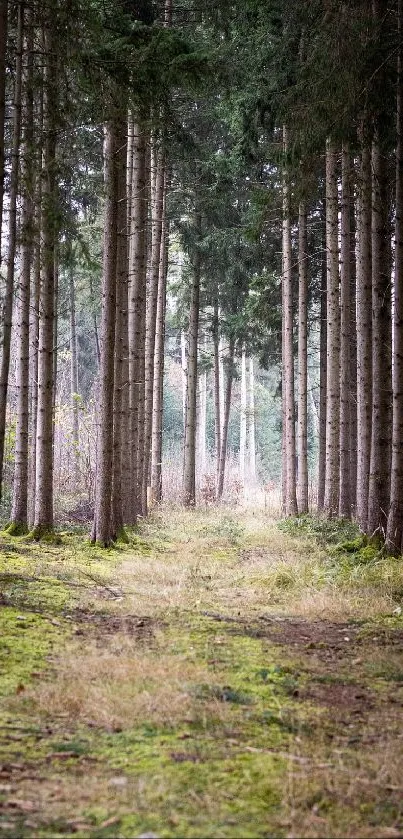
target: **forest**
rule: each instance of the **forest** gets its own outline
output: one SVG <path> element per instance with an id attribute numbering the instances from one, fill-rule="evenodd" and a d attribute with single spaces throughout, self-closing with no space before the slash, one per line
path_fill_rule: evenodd
<path id="1" fill-rule="evenodd" d="M 0 0 L 0 833 L 5 839 L 215 837 L 403 837 L 402 726 L 403 664 L 403 0 L 82 0 Z"/>

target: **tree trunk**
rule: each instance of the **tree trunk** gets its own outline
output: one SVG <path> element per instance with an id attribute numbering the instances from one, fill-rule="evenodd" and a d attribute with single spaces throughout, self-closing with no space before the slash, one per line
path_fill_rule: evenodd
<path id="1" fill-rule="evenodd" d="M 354 166 L 350 158 L 351 169 L 350 174 L 350 197 L 351 201 L 350 210 L 350 490 L 351 512 L 354 517 L 356 513 L 357 481 L 357 365 L 357 316 L 356 307 L 357 303 L 356 296 L 356 224 L 354 186 Z"/>
<path id="2" fill-rule="evenodd" d="M 373 177 L 372 200 L 372 428 L 368 507 L 368 517 L 366 531 L 369 535 L 378 534 L 383 538 L 386 534 L 386 529 L 389 506 L 390 459 L 391 453 L 390 427 L 391 383 L 391 267 L 388 255 L 387 239 L 389 235 L 386 156 L 377 130 L 375 134 L 372 149 L 372 171 Z"/>
<path id="3" fill-rule="evenodd" d="M 198 470 L 201 477 L 205 476 L 206 468 L 206 430 L 207 408 L 207 371 L 203 370 L 199 377 L 199 403 L 198 426 Z"/>
<path id="4" fill-rule="evenodd" d="M 326 425 L 326 471 L 324 508 L 327 515 L 331 517 L 338 515 L 339 509 L 340 430 L 340 317 L 339 294 L 339 260 L 338 237 L 338 201 L 337 156 L 333 141 L 328 140 L 326 150 L 326 237 L 327 259 L 327 402 Z"/>
<path id="5" fill-rule="evenodd" d="M 249 421 L 248 438 L 248 460 L 250 477 L 252 481 L 256 481 L 256 453 L 255 430 L 255 387 L 254 364 L 253 358 L 249 358 L 249 408 L 248 417 Z"/>
<path id="6" fill-rule="evenodd" d="M 163 212 L 161 240 L 157 306 L 155 350 L 154 357 L 153 410 L 152 421 L 152 452 L 151 475 L 151 495 L 153 503 L 160 502 L 162 498 L 162 437 L 163 403 L 164 365 L 165 341 L 165 325 L 169 238 L 168 223 L 166 217 L 166 204 L 167 178 L 165 173 L 163 204 Z"/>
<path id="7" fill-rule="evenodd" d="M 198 341 L 200 286 L 200 273 L 201 267 L 199 254 L 197 252 L 194 258 L 189 320 L 188 352 L 187 367 L 187 388 L 184 454 L 183 489 L 183 496 L 185 507 L 195 506 L 196 501 L 196 482 L 195 478 L 196 464 L 196 431 L 197 397 Z M 197 227 L 201 225 L 198 220 Z"/>
<path id="8" fill-rule="evenodd" d="M 219 466 L 217 494 L 218 501 L 222 498 L 224 487 L 225 472 L 227 453 L 227 445 L 230 413 L 231 405 L 232 389 L 234 374 L 234 360 L 235 344 L 233 338 L 230 338 L 229 345 L 229 353 L 227 361 L 227 374 L 224 403 L 223 418 L 221 438 L 221 446 Z"/>
<path id="9" fill-rule="evenodd" d="M 397 106 L 396 186 L 395 252 L 394 306 L 393 311 L 393 425 L 392 448 L 391 487 L 390 506 L 387 527 L 387 549 L 396 556 L 401 554 L 403 535 L 403 429 L 403 0 L 398 0 L 398 24 L 399 42 L 398 65 Z"/>
<path id="10" fill-rule="evenodd" d="M 361 147 L 357 223 L 357 389 L 357 438 L 359 442 L 357 464 L 357 520 L 362 531 L 366 532 L 368 513 L 368 496 L 371 442 L 372 402 L 372 325 L 371 232 L 371 153 L 365 133 L 365 121 L 360 130 Z"/>
<path id="11" fill-rule="evenodd" d="M 219 460 L 221 444 L 221 416 L 220 393 L 220 364 L 219 341 L 219 315 L 218 300 L 215 300 L 212 328 L 214 355 L 214 413 L 216 468 L 216 473 L 218 477 Z"/>
<path id="12" fill-rule="evenodd" d="M 298 341 L 298 509 L 300 513 L 308 513 L 308 469 L 307 446 L 308 441 L 307 362 L 308 316 L 308 254 L 307 231 L 307 214 L 305 202 L 301 202 L 299 209 L 299 246 L 298 255 L 299 277 Z"/>
<path id="13" fill-rule="evenodd" d="M 351 170 L 350 153 L 347 145 L 343 145 L 342 152 L 342 189 L 341 212 L 341 247 L 340 270 L 341 274 L 340 295 L 341 324 L 340 365 L 340 486 L 339 513 L 340 517 L 350 518 L 352 505 L 350 471 L 351 441 L 350 427 L 351 401 L 351 389 L 350 385 L 351 363 L 350 353 L 351 337 L 351 271 L 351 221 L 350 217 L 351 201 L 351 189 L 350 180 Z"/>
<path id="14" fill-rule="evenodd" d="M 77 348 L 76 323 L 75 298 L 74 271 L 74 265 L 72 262 L 68 269 L 69 273 L 70 318 L 70 381 L 71 403 L 72 433 L 73 459 L 73 475 L 74 487 L 77 488 L 80 483 L 80 463 L 79 440 L 79 406 L 78 402 L 79 394 L 78 371 Z"/>
<path id="15" fill-rule="evenodd" d="M 147 181 L 146 152 L 147 141 L 144 129 L 140 122 L 135 120 L 133 124 L 133 151 L 131 185 L 132 183 L 129 261 L 129 294 L 128 317 L 129 349 L 129 399 L 130 423 L 131 494 L 130 514 L 126 523 L 135 524 L 139 510 L 139 498 L 138 487 L 144 447 L 140 444 L 141 411 L 144 406 L 144 348 L 147 238 L 146 234 L 148 202 Z"/>
<path id="16" fill-rule="evenodd" d="M 9 196 L 9 214 L 8 237 L 7 268 L 2 318 L 3 329 L 2 344 L 2 353 L 0 369 L 0 500 L 1 500 L 6 422 L 6 416 L 12 323 L 14 286 L 17 226 L 17 203 L 21 123 L 22 54 L 23 50 L 24 8 L 22 1 L 18 5 L 18 12 L 14 91 L 13 102 L 11 166 Z"/>
<path id="17" fill-rule="evenodd" d="M 164 186 L 164 164 L 162 151 L 155 146 L 153 158 L 155 185 L 152 198 L 152 226 L 151 259 L 147 299 L 146 320 L 145 369 L 145 405 L 144 428 L 144 462 L 142 488 L 142 513 L 146 516 L 148 504 L 147 490 L 149 485 L 149 474 L 151 458 L 152 422 L 153 408 L 154 370 L 154 362 L 159 275 L 161 248 Z"/>
<path id="18" fill-rule="evenodd" d="M 283 389 L 285 432 L 284 446 L 285 463 L 283 463 L 283 470 L 286 474 L 286 486 L 285 515 L 290 516 L 298 514 L 296 487 L 296 461 L 295 428 L 294 379 L 293 326 L 293 299 L 292 266 L 291 215 L 291 188 L 286 164 L 285 163 L 283 178 L 283 265 L 282 292 L 282 310 L 284 322 L 284 340 L 282 365 L 283 373 Z M 283 132 L 284 155 L 288 153 L 288 132 L 285 126 Z"/>
<path id="19" fill-rule="evenodd" d="M 124 423 L 125 419 L 125 404 L 123 394 L 125 385 L 124 374 L 128 324 L 127 316 L 128 292 L 127 213 L 126 190 L 127 146 L 127 120 L 126 116 L 118 121 L 118 130 L 116 160 L 117 172 L 117 219 L 116 295 L 114 369 L 113 420 L 113 476 L 112 499 L 112 517 L 111 532 L 114 540 L 123 535 L 124 517 L 123 490 L 124 465 L 127 453 L 123 448 Z"/>
<path id="20" fill-rule="evenodd" d="M 183 425 L 184 434 L 185 434 L 186 416 L 186 403 L 187 381 L 187 366 L 186 343 L 186 336 L 184 331 L 182 329 L 181 334 L 181 356 L 182 388 L 182 403 Z"/>
<path id="21" fill-rule="evenodd" d="M 319 373 L 320 377 L 319 390 L 319 444 L 318 467 L 318 497 L 317 501 L 318 511 L 322 512 L 324 508 L 326 470 L 326 421 L 327 399 L 327 264 L 326 241 L 326 227 L 325 220 L 323 220 L 323 247 L 322 270 L 321 288 L 320 297 L 320 358 L 319 362 L 320 368 Z"/>
<path id="22" fill-rule="evenodd" d="M 56 154 L 57 144 L 56 127 L 58 108 L 57 66 L 54 40 L 55 28 L 55 6 L 48 13 L 45 29 L 44 108 L 44 133 L 43 166 L 44 176 L 42 190 L 42 242 L 41 246 L 42 260 L 41 275 L 38 362 L 38 404 L 36 458 L 36 485 L 34 527 L 34 534 L 38 539 L 45 533 L 53 530 L 53 408 L 54 340 L 55 292 L 55 253 L 58 236 L 57 220 L 58 216 L 58 201 L 56 176 L 57 166 Z"/>
<path id="23" fill-rule="evenodd" d="M 101 327 L 102 338 L 100 371 L 97 458 L 95 511 L 92 535 L 92 541 L 106 547 L 111 543 L 111 513 L 113 462 L 113 444 L 114 349 L 115 345 L 117 242 L 118 189 L 116 160 L 119 138 L 119 129 L 116 116 L 106 124 L 104 153 L 105 163 L 105 204 Z"/>
<path id="24" fill-rule="evenodd" d="M 4 145 L 5 137 L 4 133 L 5 123 L 5 92 L 6 70 L 6 53 L 7 41 L 8 19 L 8 0 L 0 0 L 0 219 L 2 219 L 3 211 L 4 178 L 5 174 L 5 158 Z M 2 226 L 0 223 L 0 266 L 1 264 L 1 256 Z"/>
<path id="25" fill-rule="evenodd" d="M 245 477 L 246 455 L 247 423 L 247 386 L 246 377 L 247 373 L 246 368 L 246 355 L 245 350 L 242 351 L 241 366 L 241 399 L 240 422 L 240 448 L 239 452 L 240 470 L 240 479 L 243 487 L 243 491 L 245 491 Z"/>
<path id="26" fill-rule="evenodd" d="M 28 444 L 29 422 L 29 332 L 30 310 L 30 278 L 33 244 L 34 204 L 33 200 L 35 179 L 33 145 L 33 29 L 32 10 L 28 10 L 26 24 L 26 35 L 25 42 L 26 64 L 23 74 L 23 126 L 21 175 L 22 197 L 21 222 L 21 256 L 20 279 L 18 286 L 18 343 L 17 356 L 18 360 L 17 385 L 17 417 L 13 498 L 11 521 L 14 530 L 26 531 L 28 527 Z"/>

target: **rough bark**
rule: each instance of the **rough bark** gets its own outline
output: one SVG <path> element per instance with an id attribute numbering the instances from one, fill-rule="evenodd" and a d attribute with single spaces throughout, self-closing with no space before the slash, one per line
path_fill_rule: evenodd
<path id="1" fill-rule="evenodd" d="M 78 371 L 77 345 L 76 324 L 75 290 L 74 275 L 74 267 L 73 263 L 69 267 L 69 286 L 70 308 L 70 383 L 71 405 L 72 436 L 73 458 L 73 478 L 75 487 L 79 487 L 80 479 L 79 422 L 79 406 L 78 402 L 79 394 Z"/>
<path id="2" fill-rule="evenodd" d="M 396 185 L 395 254 L 394 303 L 393 312 L 393 420 L 390 506 L 387 525 L 387 546 L 389 551 L 396 555 L 401 554 L 403 535 L 403 371 L 403 36 L 403 0 L 398 0 L 398 23 L 399 43 L 398 66 L 397 107 Z"/>
<path id="3" fill-rule="evenodd" d="M 0 0 L 0 219 L 2 219 L 3 209 L 4 180 L 5 170 L 4 140 L 5 114 L 5 91 L 6 69 L 6 52 L 7 40 L 8 18 L 8 0 Z M 1 248 L 2 232 L 0 223 L 0 266 L 1 264 Z"/>
<path id="4" fill-rule="evenodd" d="M 357 481 L 357 365 L 357 349 L 356 274 L 356 207 L 354 191 L 354 166 L 351 160 L 350 186 L 351 205 L 350 214 L 350 489 L 351 513 L 354 517 L 356 513 Z"/>
<path id="5" fill-rule="evenodd" d="M 124 374 L 128 324 L 127 317 L 128 285 L 127 219 L 126 186 L 127 144 L 127 117 L 118 119 L 118 129 L 116 158 L 117 202 L 117 215 L 116 219 L 117 229 L 116 283 L 115 335 L 114 368 L 113 421 L 113 475 L 112 498 L 112 515 L 111 532 L 114 540 L 122 535 L 124 523 L 123 486 L 124 464 L 127 452 L 123 449 L 123 442 L 125 415 L 125 404 L 123 394 L 125 385 Z"/>
<path id="6" fill-rule="evenodd" d="M 308 443 L 308 425 L 307 376 L 308 304 L 308 254 L 307 231 L 307 213 L 305 203 L 301 201 L 299 209 L 299 231 L 298 254 L 299 283 L 298 318 L 298 509 L 300 513 L 308 513 L 308 459 L 307 455 Z"/>
<path id="7" fill-rule="evenodd" d="M 215 300 L 212 328 L 214 355 L 214 418 L 215 440 L 216 466 L 216 472 L 218 477 L 219 458 L 221 445 L 221 415 L 220 392 L 220 364 L 219 341 L 219 313 L 218 300 Z"/>
<path id="8" fill-rule="evenodd" d="M 369 535 L 378 534 L 385 537 L 389 505 L 390 459 L 391 455 L 390 422 L 391 387 L 391 267 L 388 255 L 387 239 L 389 235 L 387 175 L 385 152 L 382 147 L 378 132 L 376 130 L 372 147 L 372 171 L 373 175 L 372 198 L 372 429 L 368 505 L 368 517 L 366 531 Z"/>
<path id="9" fill-rule="evenodd" d="M 140 440 L 139 430 L 142 426 L 141 415 L 141 406 L 144 406 L 144 348 L 147 238 L 146 234 L 148 201 L 146 157 L 147 140 L 145 130 L 138 119 L 133 121 L 133 144 L 131 186 L 131 207 L 129 261 L 129 294 L 128 317 L 129 351 L 129 395 L 130 429 L 131 493 L 131 502 L 127 523 L 136 524 L 137 514 L 142 511 L 139 507 L 138 478 L 143 455 L 143 447 Z"/>
<path id="10" fill-rule="evenodd" d="M 256 478 L 256 452 L 255 429 L 255 386 L 254 363 L 253 358 L 249 358 L 249 403 L 248 418 L 249 422 L 248 433 L 248 460 L 250 477 L 253 482 Z"/>
<path id="11" fill-rule="evenodd" d="M 15 67 L 15 81 L 13 98 L 12 136 L 11 165 L 9 195 L 9 216 L 8 235 L 7 268 L 2 317 L 3 334 L 2 339 L 2 352 L 0 370 L 0 500 L 2 488 L 5 435 L 6 427 L 6 414 L 10 358 L 10 351 L 12 324 L 17 229 L 17 201 L 21 126 L 22 55 L 23 49 L 24 15 L 24 7 L 21 1 L 18 6 L 17 37 Z"/>
<path id="12" fill-rule="evenodd" d="M 243 487 L 245 487 L 246 447 L 247 433 L 247 383 L 246 378 L 247 374 L 246 355 L 245 350 L 243 350 L 241 360 L 241 399 L 240 422 L 240 446 L 239 453 L 240 477 Z"/>
<path id="13" fill-rule="evenodd" d="M 234 360 L 235 344 L 233 338 L 230 338 L 227 362 L 227 369 L 226 384 L 224 398 L 223 421 L 222 425 L 221 442 L 217 491 L 217 497 L 219 501 L 222 498 L 224 487 L 226 461 L 227 457 L 227 446 L 229 422 L 231 404 L 232 390 L 234 375 Z"/>
<path id="14" fill-rule="evenodd" d="M 350 181 L 351 166 L 349 149 L 347 145 L 343 145 L 342 154 L 342 185 L 341 208 L 341 244 L 340 267 L 340 300 L 341 322 L 340 349 L 340 482 L 339 515 L 346 518 L 350 518 L 352 504 L 350 470 L 350 457 L 351 437 L 350 433 L 351 401 L 351 390 L 350 386 L 351 364 L 350 350 L 351 338 L 351 226 L 350 212 L 351 208 Z"/>
<path id="15" fill-rule="evenodd" d="M 56 6 L 48 10 L 44 39 L 45 51 L 44 86 L 44 124 L 42 206 L 41 275 L 38 362 L 38 399 L 36 461 L 36 485 L 34 527 L 34 534 L 38 537 L 53 529 L 53 403 L 55 284 L 55 253 L 58 236 L 57 221 L 58 216 L 57 173 L 56 151 L 57 147 L 58 92 L 57 87 L 57 66 L 54 40 L 56 23 L 55 18 Z"/>
<path id="16" fill-rule="evenodd" d="M 191 296 L 190 303 L 188 345 L 186 414 L 184 448 L 183 491 L 184 505 L 188 507 L 196 505 L 196 429 L 197 407 L 198 336 L 199 322 L 200 280 L 200 257 L 197 252 L 193 262 Z"/>
<path id="17" fill-rule="evenodd" d="M 339 478 L 340 456 L 340 327 L 338 221 L 337 153 L 333 141 L 329 139 L 326 146 L 326 238 L 327 260 L 327 401 L 326 424 L 326 469 L 324 510 L 329 517 L 337 516 L 339 511 Z"/>
<path id="18" fill-rule="evenodd" d="M 362 531 L 366 532 L 368 512 L 368 495 L 371 441 L 372 393 L 372 295 L 371 260 L 371 154 L 365 128 L 364 119 L 360 131 L 361 151 L 358 176 L 357 227 L 357 272 L 356 283 L 357 305 L 357 438 L 359 442 L 357 461 L 357 489 L 356 510 L 357 520 Z"/>
<path id="19" fill-rule="evenodd" d="M 116 116 L 107 122 L 105 130 L 104 156 L 105 190 L 104 235 L 101 325 L 101 357 L 99 381 L 99 403 L 95 511 L 92 535 L 92 541 L 106 547 L 111 543 L 111 513 L 113 462 L 113 406 L 114 384 L 114 362 L 116 306 L 117 229 L 117 203 L 118 191 L 116 159 L 119 139 L 119 128 Z"/>
<path id="20" fill-rule="evenodd" d="M 151 460 L 151 450 L 152 428 L 154 378 L 154 362 L 159 275 L 161 248 L 164 184 L 164 163 L 162 150 L 155 147 L 153 157 L 153 172 L 155 180 L 155 185 L 152 191 L 152 225 L 151 258 L 147 297 L 146 320 L 145 367 L 145 404 L 144 427 L 144 462 L 142 486 L 142 509 L 143 515 L 147 515 L 148 500 L 149 472 Z"/>
<path id="21" fill-rule="evenodd" d="M 296 515 L 298 511 L 296 488 L 296 457 L 294 383 L 293 320 L 292 250 L 291 229 L 291 188 L 286 164 L 283 176 L 283 222 L 282 227 L 283 249 L 282 308 L 284 331 L 282 368 L 283 374 L 283 390 L 285 431 L 283 473 L 286 472 L 286 485 L 285 514 L 289 516 Z M 284 154 L 288 153 L 288 133 L 285 126 L 283 132 L 283 138 Z"/>
<path id="22" fill-rule="evenodd" d="M 322 512 L 324 508 L 326 465 L 326 417 L 327 395 L 327 265 L 326 242 L 326 227 L 324 219 L 323 230 L 323 245 L 322 272 L 320 298 L 320 347 L 319 370 L 320 381 L 319 384 L 319 443 L 318 466 L 318 496 L 317 501 L 318 511 Z"/>
<path id="23" fill-rule="evenodd" d="M 160 502 L 162 498 L 162 435 L 164 364 L 166 299 L 167 285 L 169 232 L 166 212 L 167 177 L 165 172 L 163 203 L 163 212 L 161 238 L 156 321 L 156 328 L 154 362 L 153 401 L 152 424 L 151 492 L 152 503 Z"/>
<path id="24" fill-rule="evenodd" d="M 28 529 L 28 445 L 29 423 L 29 332 L 30 310 L 30 277 L 33 247 L 34 202 L 33 200 L 35 179 L 33 145 L 34 138 L 33 131 L 33 31 L 32 10 L 28 10 L 26 20 L 26 34 L 24 42 L 25 66 L 23 73 L 23 123 L 21 161 L 21 186 L 22 196 L 21 219 L 21 260 L 18 290 L 17 396 L 17 415 L 13 493 L 11 520 L 13 528 L 24 531 Z"/>

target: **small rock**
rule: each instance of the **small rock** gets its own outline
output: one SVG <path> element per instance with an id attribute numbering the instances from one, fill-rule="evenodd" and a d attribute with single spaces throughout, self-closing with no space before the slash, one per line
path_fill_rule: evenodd
<path id="1" fill-rule="evenodd" d="M 109 785 L 117 787 L 123 787 L 127 785 L 128 781 L 126 777 L 124 776 L 120 776 L 112 778 L 109 781 Z"/>

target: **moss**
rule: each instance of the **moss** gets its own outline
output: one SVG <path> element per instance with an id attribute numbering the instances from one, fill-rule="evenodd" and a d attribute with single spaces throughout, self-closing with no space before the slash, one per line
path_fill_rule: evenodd
<path id="1" fill-rule="evenodd" d="M 14 536 L 22 536 L 28 533 L 28 527 L 26 523 L 22 522 L 17 522 L 13 521 L 8 524 L 4 529 L 7 534 Z"/>

